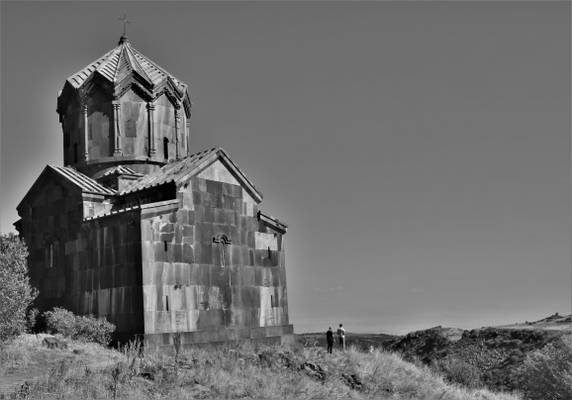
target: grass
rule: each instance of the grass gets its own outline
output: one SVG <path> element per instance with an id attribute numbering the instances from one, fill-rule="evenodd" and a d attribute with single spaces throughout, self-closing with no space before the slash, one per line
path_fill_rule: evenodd
<path id="1" fill-rule="evenodd" d="M 246 343 L 221 347 L 182 349 L 176 363 L 173 356 L 157 353 L 140 354 L 138 346 L 133 344 L 121 351 L 110 350 L 96 344 L 68 341 L 68 350 L 49 350 L 41 347 L 41 339 L 30 335 L 22 335 L 15 342 L 0 349 L 0 364 L 11 373 L 28 369 L 38 358 L 46 360 L 43 372 L 25 381 L 6 398 L 21 399 L 175 399 L 291 399 L 360 399 L 489 400 L 518 400 L 518 395 L 495 393 L 482 389 L 469 389 L 447 383 L 429 368 L 408 363 L 398 355 L 377 350 L 371 353 L 352 348 L 344 352 L 338 351 L 331 355 L 318 347 L 272 347 Z"/>

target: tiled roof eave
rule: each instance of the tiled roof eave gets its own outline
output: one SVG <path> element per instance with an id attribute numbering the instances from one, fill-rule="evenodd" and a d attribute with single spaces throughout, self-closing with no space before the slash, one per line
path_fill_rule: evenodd
<path id="1" fill-rule="evenodd" d="M 91 217 L 87 217 L 83 218 L 83 221 L 86 222 L 92 221 L 111 216 L 114 216 L 119 214 L 123 214 L 128 212 L 140 210 L 142 208 L 138 205 L 134 205 L 136 206 L 132 206 L 121 209 L 111 211 L 106 213 L 95 215 Z"/>
<path id="2" fill-rule="evenodd" d="M 175 179 L 171 179 L 167 180 L 161 181 L 154 183 L 135 189 L 131 190 L 128 189 L 124 191 L 119 193 L 120 196 L 123 196 L 155 188 L 163 185 L 175 183 Z"/>
<path id="3" fill-rule="evenodd" d="M 257 218 L 262 221 L 270 225 L 279 231 L 283 233 L 286 233 L 288 227 L 287 225 L 271 215 L 259 210 L 257 214 Z"/>
<path id="4" fill-rule="evenodd" d="M 81 189 L 82 193 L 87 193 L 105 195 L 115 195 L 118 193 L 115 190 L 104 186 L 99 183 L 91 178 L 72 168 L 68 167 L 64 167 L 54 166 L 48 165 L 49 168 L 56 173 L 64 178 L 68 181 Z"/>

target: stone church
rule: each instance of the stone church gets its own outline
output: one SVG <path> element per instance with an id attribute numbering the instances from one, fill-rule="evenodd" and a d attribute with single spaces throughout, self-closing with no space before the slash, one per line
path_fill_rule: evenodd
<path id="1" fill-rule="evenodd" d="M 47 165 L 17 207 L 20 218 L 14 225 L 28 246 L 31 282 L 40 292 L 35 304 L 42 312 L 58 305 L 79 314 L 103 317 L 116 325 L 115 340 L 122 341 L 138 336 L 150 347 L 170 346 L 176 334 L 183 345 L 247 339 L 275 342 L 291 340 L 294 332 L 288 316 L 284 246 L 285 224 L 260 209 L 262 194 L 222 148 L 215 148 L 193 153 L 190 138 L 191 104 L 187 86 L 133 47 L 126 36 L 122 36 L 117 46 L 67 79 L 58 97 L 57 110 L 63 133 L 64 166 Z"/>

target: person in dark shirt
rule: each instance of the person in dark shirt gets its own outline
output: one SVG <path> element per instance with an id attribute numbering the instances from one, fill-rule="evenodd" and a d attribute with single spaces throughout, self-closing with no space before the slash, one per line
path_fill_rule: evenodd
<path id="1" fill-rule="evenodd" d="M 327 351 L 328 353 L 332 353 L 333 346 L 334 340 L 333 332 L 331 327 L 330 326 L 327 332 L 326 331 L 327 347 Z"/>

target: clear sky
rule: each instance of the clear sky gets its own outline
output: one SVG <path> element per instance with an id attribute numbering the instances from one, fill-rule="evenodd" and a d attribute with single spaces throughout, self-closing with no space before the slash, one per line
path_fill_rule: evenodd
<path id="1" fill-rule="evenodd" d="M 189 85 L 193 106 L 191 146 L 197 151 L 221 145 L 264 194 L 263 209 L 287 223 L 287 273 L 290 313 L 297 332 L 322 330 L 342 322 L 350 332 L 402 332 L 436 325 L 469 327 L 537 319 L 555 312 L 570 313 L 570 54 L 570 2 L 461 2 L 172 2 L 1 2 L 1 232 L 11 231 L 17 216 L 15 207 L 47 163 L 62 165 L 62 135 L 56 112 L 56 97 L 66 78 L 115 46 L 121 33 L 120 15 L 129 14 L 128 34 L 134 47 Z"/>

